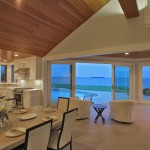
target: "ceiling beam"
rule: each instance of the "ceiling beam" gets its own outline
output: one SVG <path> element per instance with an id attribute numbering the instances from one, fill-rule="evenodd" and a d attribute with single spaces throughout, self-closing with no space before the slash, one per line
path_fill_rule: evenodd
<path id="1" fill-rule="evenodd" d="M 127 19 L 128 19 L 132 18 L 137 17 L 139 16 L 139 12 L 136 0 L 118 0 L 120 4 Z"/>

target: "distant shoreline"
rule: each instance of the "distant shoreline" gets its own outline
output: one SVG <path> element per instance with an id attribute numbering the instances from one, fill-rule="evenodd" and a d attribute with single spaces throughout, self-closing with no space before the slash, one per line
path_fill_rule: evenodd
<path id="1" fill-rule="evenodd" d="M 80 85 L 76 85 L 76 90 L 83 90 L 98 91 L 106 91 L 111 92 L 112 90 L 112 86 L 94 86 Z M 52 87 L 53 89 L 56 88 L 70 89 L 71 88 L 69 84 L 53 84 Z M 118 86 L 120 87 L 116 87 L 118 88 L 114 90 L 117 92 L 125 92 L 125 93 L 129 92 L 129 88 L 128 87 L 124 87 Z"/>
<path id="2" fill-rule="evenodd" d="M 92 78 L 106 78 L 104 77 L 89 77 Z"/>

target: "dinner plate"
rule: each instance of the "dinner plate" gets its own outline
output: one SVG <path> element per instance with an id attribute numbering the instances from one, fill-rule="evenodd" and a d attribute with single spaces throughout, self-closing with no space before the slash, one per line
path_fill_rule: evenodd
<path id="1" fill-rule="evenodd" d="M 7 131 L 6 131 L 5 135 L 8 137 L 17 137 L 22 135 L 26 133 L 26 128 L 20 127 L 15 127 L 17 128 L 13 128 Z"/>
<path id="2" fill-rule="evenodd" d="M 18 110 L 14 110 L 13 113 L 18 114 L 26 113 L 28 111 L 25 109 L 20 109 Z"/>
<path id="3" fill-rule="evenodd" d="M 30 113 L 17 117 L 21 119 L 19 120 L 27 120 L 32 119 L 38 116 L 37 115 L 36 113 Z"/>
<path id="4" fill-rule="evenodd" d="M 43 118 L 43 121 L 47 121 L 51 119 L 54 121 L 56 121 L 58 118 L 55 116 L 47 116 Z"/>
<path id="5" fill-rule="evenodd" d="M 58 109 L 54 108 L 48 107 L 50 108 L 46 108 L 45 107 L 44 112 L 54 112 Z"/>

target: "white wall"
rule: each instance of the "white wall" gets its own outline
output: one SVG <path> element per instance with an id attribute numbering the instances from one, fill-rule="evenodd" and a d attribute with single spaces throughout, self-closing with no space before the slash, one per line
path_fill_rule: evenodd
<path id="1" fill-rule="evenodd" d="M 140 16 L 132 19 L 126 19 L 121 8 L 119 3 L 118 0 L 111 0 L 111 1 L 88 20 L 53 49 L 45 58 L 46 59 L 57 59 L 82 56 L 95 55 L 111 53 L 122 52 L 128 51 L 149 50 L 150 48 L 150 28 L 144 28 L 144 10 L 142 9 L 144 6 L 145 0 L 138 0 L 138 4 L 141 10 L 140 11 Z"/>

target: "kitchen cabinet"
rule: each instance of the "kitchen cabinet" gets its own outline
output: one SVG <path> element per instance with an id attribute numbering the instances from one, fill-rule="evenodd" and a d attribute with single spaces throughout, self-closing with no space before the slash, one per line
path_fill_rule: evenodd
<path id="1" fill-rule="evenodd" d="M 23 90 L 23 107 L 25 108 L 29 108 L 35 106 L 43 104 L 42 103 L 42 91 L 38 89 L 30 89 L 26 90 Z"/>
<path id="2" fill-rule="evenodd" d="M 29 68 L 29 70 L 28 75 L 25 76 L 26 78 L 24 78 L 25 81 L 26 79 L 27 81 L 27 76 L 29 80 L 41 80 L 42 64 L 42 58 L 40 57 L 30 57 L 28 58 L 20 59 L 15 61 L 15 70 L 18 70 L 20 68 Z M 23 79 L 22 75 L 21 77 L 21 71 L 19 74 L 19 72 L 15 74 L 18 74 L 15 76 L 16 80 L 19 76 L 20 79 Z"/>
<path id="3" fill-rule="evenodd" d="M 14 89 L 10 88 L 0 88 L 0 96 L 5 96 L 5 98 L 14 98 Z"/>

